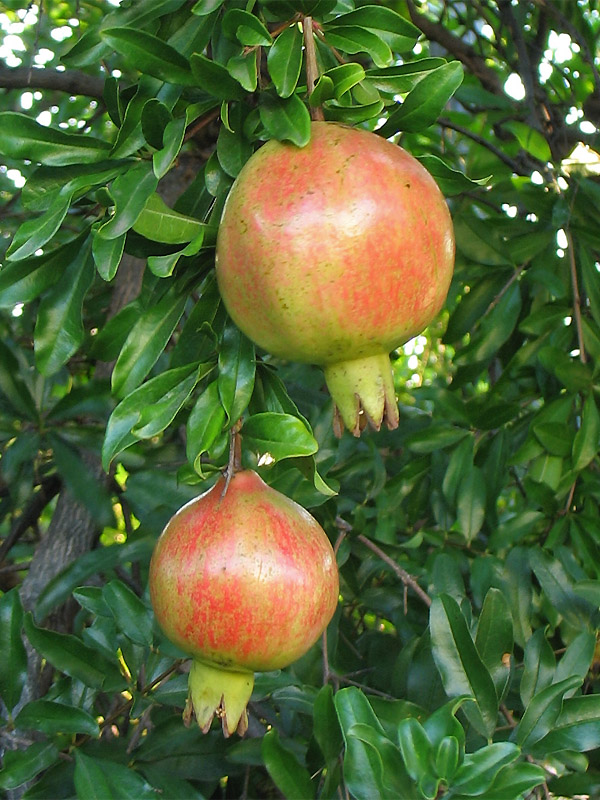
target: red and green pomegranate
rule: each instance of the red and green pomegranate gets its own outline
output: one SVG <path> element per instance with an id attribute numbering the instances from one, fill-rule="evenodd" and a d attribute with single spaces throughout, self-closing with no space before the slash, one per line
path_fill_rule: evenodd
<path id="1" fill-rule="evenodd" d="M 388 353 L 420 332 L 434 319 L 445 299 L 453 271 L 454 245 L 452 222 L 445 200 L 433 178 L 417 160 L 398 146 L 373 133 L 332 123 L 313 122 L 310 143 L 303 148 L 270 140 L 249 159 L 231 188 L 220 225 L 217 244 L 217 280 L 227 310 L 240 329 L 260 346 L 277 357 L 322 365 L 336 408 L 336 419 L 358 436 L 366 421 L 378 429 L 384 420 L 390 429 L 398 425 L 398 410 Z"/>
<path id="2" fill-rule="evenodd" d="M 221 718 L 225 736 L 247 729 L 247 705 L 253 688 L 255 671 L 267 671 L 285 667 L 300 657 L 315 643 L 331 619 L 338 601 L 338 572 L 332 547 L 322 528 L 305 509 L 267 485 L 254 471 L 234 473 L 228 485 L 221 477 L 214 487 L 179 510 L 166 526 L 157 543 L 151 560 L 149 582 L 151 599 L 156 618 L 167 637 L 193 658 L 189 681 L 188 716 L 192 707 L 200 727 L 207 732 L 216 713 Z"/>

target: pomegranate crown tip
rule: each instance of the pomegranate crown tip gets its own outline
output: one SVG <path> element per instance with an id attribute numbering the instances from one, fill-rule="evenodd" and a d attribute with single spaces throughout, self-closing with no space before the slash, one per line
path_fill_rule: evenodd
<path id="1" fill-rule="evenodd" d="M 236 732 L 243 737 L 248 727 L 247 707 L 254 685 L 254 674 L 250 672 L 231 671 L 194 659 L 190 671 L 188 689 L 188 698 L 184 712 L 184 720 L 188 726 L 193 715 L 203 733 L 208 733 L 215 715 L 221 719 L 223 734 L 227 738 Z"/>

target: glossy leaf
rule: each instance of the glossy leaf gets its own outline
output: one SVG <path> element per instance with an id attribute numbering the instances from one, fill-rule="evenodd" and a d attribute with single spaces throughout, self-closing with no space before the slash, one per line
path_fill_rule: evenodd
<path id="1" fill-rule="evenodd" d="M 201 457 L 210 450 L 225 427 L 226 415 L 219 398 L 218 382 L 215 380 L 209 384 L 199 397 L 189 415 L 186 429 L 187 435 L 186 451 L 188 460 L 199 474 L 203 475 Z"/>
<path id="2" fill-rule="evenodd" d="M 290 800 L 309 800 L 315 796 L 316 785 L 311 781 L 310 773 L 300 764 L 295 756 L 282 745 L 276 729 L 272 729 L 265 734 L 262 740 L 261 750 L 266 769 L 276 785 L 286 798 Z"/>
<path id="3" fill-rule="evenodd" d="M 368 83 L 372 84 L 379 90 L 392 95 L 408 92 L 430 71 L 446 64 L 445 60 L 441 58 L 425 58 L 399 65 L 395 65 L 379 69 L 377 68 L 368 69 L 365 76 Z"/>
<path id="4" fill-rule="evenodd" d="M 276 39 L 267 54 L 267 64 L 270 75 L 278 95 L 283 98 L 290 97 L 295 90 L 300 76 L 302 61 L 302 35 L 297 25 L 295 24 L 285 29 Z"/>
<path id="5" fill-rule="evenodd" d="M 420 31 L 408 19 L 387 7 L 376 5 L 365 5 L 355 10 L 337 17 L 333 23 L 337 27 L 356 26 L 371 30 L 387 43 L 393 49 L 398 52 L 412 49 L 420 35 Z"/>
<path id="6" fill-rule="evenodd" d="M 124 250 L 126 237 L 125 232 L 118 237 L 113 239 L 107 239 L 97 234 L 96 229 L 93 234 L 92 245 L 92 252 L 95 265 L 100 276 L 107 282 L 113 279 L 121 262 Z"/>
<path id="7" fill-rule="evenodd" d="M 25 159 L 51 166 L 61 166 L 75 164 L 96 162 L 106 158 L 110 149 L 108 142 L 87 135 L 70 133 L 41 125 L 30 117 L 20 113 L 9 111 L 0 112 L 0 151 L 7 156 L 16 159 Z"/>
<path id="8" fill-rule="evenodd" d="M 104 686 L 112 688 L 123 687 L 125 683 L 116 666 L 105 659 L 72 634 L 64 634 L 37 627 L 32 620 L 32 616 L 29 612 L 24 618 L 24 631 L 33 647 L 56 668 L 73 678 L 79 680 L 87 686 L 98 689 Z"/>
<path id="9" fill-rule="evenodd" d="M 171 244 L 191 242 L 204 228 L 203 224 L 197 220 L 179 213 L 170 208 L 158 194 L 154 193 L 147 200 L 144 207 L 133 226 L 133 230 L 151 240 Z"/>
<path id="10" fill-rule="evenodd" d="M 230 8 L 224 14 L 222 20 L 222 25 L 223 33 L 229 38 L 246 46 L 268 46 L 272 44 L 272 38 L 268 30 L 258 17 L 251 13 L 242 9 L 234 8 Z"/>
<path id="11" fill-rule="evenodd" d="M 264 92 L 260 97 L 259 111 L 261 120 L 265 128 L 271 137 L 281 141 L 288 141 L 300 147 L 305 146 L 310 139 L 310 118 L 308 110 L 298 95 L 294 94 L 285 99 Z"/>
<path id="12" fill-rule="evenodd" d="M 561 712 L 551 729 L 543 739 L 539 741 L 534 751 L 545 753 L 566 750 L 572 750 L 579 753 L 597 749 L 600 745 L 600 695 L 592 694 L 568 699 L 564 701 Z"/>
<path id="13" fill-rule="evenodd" d="M 220 345 L 218 365 L 219 369 L 218 380 L 219 396 L 229 424 L 233 424 L 241 417 L 249 402 L 253 392 L 256 366 L 254 345 L 235 325 L 229 324 L 224 330 Z"/>
<path id="14" fill-rule="evenodd" d="M 598 446 L 600 438 L 600 416 L 593 393 L 589 394 L 584 403 L 581 419 L 581 425 L 574 437 L 572 453 L 573 463 L 573 470 L 579 471 L 585 468 L 596 456 L 598 452 Z"/>
<path id="15" fill-rule="evenodd" d="M 165 130 L 164 138 L 165 142 L 164 147 L 153 154 L 152 163 L 155 176 L 159 179 L 163 178 L 171 168 L 182 148 L 186 131 L 186 121 L 185 117 L 177 117 L 169 122 Z"/>
<path id="16" fill-rule="evenodd" d="M 53 238 L 63 221 L 66 215 L 72 200 L 72 192 L 67 190 L 59 193 L 55 200 L 46 212 L 40 217 L 28 220 L 20 226 L 15 235 L 7 252 L 7 260 L 17 260 L 26 258 L 34 254 Z"/>
<path id="17" fill-rule="evenodd" d="M 570 577 L 561 563 L 540 548 L 532 548 L 529 553 L 529 560 L 532 568 L 545 594 L 556 609 L 572 624 L 576 627 L 589 623 L 593 607 L 577 596 L 573 590 L 573 581 Z"/>
<path id="18" fill-rule="evenodd" d="M 84 332 L 82 317 L 82 308 L 84 299 L 93 281 L 94 269 L 91 247 L 91 240 L 87 239 L 70 262 L 64 265 L 64 271 L 59 279 L 44 297 L 39 307 L 34 336 L 34 347 L 37 367 L 41 373 L 47 376 L 55 374 L 74 354 L 83 342 Z"/>
<path id="19" fill-rule="evenodd" d="M 128 63 L 135 68 L 166 82 L 194 86 L 195 82 L 188 62 L 179 52 L 157 37 L 145 31 L 124 27 L 116 27 L 103 30 L 101 36 L 110 46 L 123 55 Z"/>
<path id="20" fill-rule="evenodd" d="M 553 650 L 546 637 L 544 630 L 540 628 L 531 636 L 525 645 L 523 663 L 523 671 L 520 684 L 520 694 L 524 707 L 528 706 L 534 696 L 553 682 L 556 668 L 556 662 Z"/>
<path id="21" fill-rule="evenodd" d="M 118 238 L 134 226 L 147 204 L 149 199 L 155 192 L 158 180 L 152 169 L 152 165 L 148 162 L 141 162 L 126 173 L 116 178 L 109 190 L 114 203 L 114 214 L 107 222 L 102 224 L 97 230 L 97 235 L 107 239 Z"/>
<path id="22" fill-rule="evenodd" d="M 513 629 L 510 609 L 504 595 L 499 589 L 490 588 L 486 595 L 479 619 L 475 641 L 476 648 L 494 683 L 498 699 L 501 700 L 508 687 L 509 680 L 511 675 L 510 658 L 513 648 Z"/>
<path id="23" fill-rule="evenodd" d="M 144 646 L 151 644 L 153 625 L 150 611 L 135 593 L 120 580 L 112 580 L 103 588 L 103 599 L 113 615 L 118 628 L 124 632 L 127 637 L 137 644 Z"/>
<path id="24" fill-rule="evenodd" d="M 225 67 L 199 53 L 194 53 L 190 62 L 195 81 L 204 90 L 220 100 L 230 100 L 241 99 L 245 98 L 245 93 L 238 81 L 233 78 Z"/>
<path id="25" fill-rule="evenodd" d="M 509 799 L 517 800 L 531 791 L 536 787 L 544 783 L 546 776 L 544 769 L 536 764 L 519 762 L 508 765 L 500 770 L 489 789 L 485 793 L 486 800 L 505 800 Z"/>
<path id="26" fill-rule="evenodd" d="M 571 676 L 561 681 L 554 683 L 542 690 L 534 696 L 528 705 L 514 733 L 514 740 L 524 748 L 529 748 L 547 734 L 553 728 L 562 708 L 565 693 L 579 686 L 582 680 L 576 676 Z"/>
<path id="27" fill-rule="evenodd" d="M 433 656 L 447 694 L 451 696 L 470 695 L 476 702 L 465 704 L 464 711 L 475 728 L 484 736 L 489 736 L 496 726 L 498 709 L 498 704 L 495 687 L 491 677 L 476 648 L 465 620 L 456 601 L 448 595 L 443 594 L 434 598 L 430 613 L 430 622 Z"/>
<path id="28" fill-rule="evenodd" d="M 151 552 L 153 543 L 147 539 L 138 539 L 121 545 L 113 545 L 109 547 L 100 547 L 81 556 L 62 570 L 48 582 L 40 594 L 36 603 L 35 614 L 37 619 L 43 619 L 55 608 L 66 600 L 76 587 L 80 587 L 90 575 L 106 572 L 119 564 L 123 565 L 135 561 L 147 560 Z"/>
<path id="29" fill-rule="evenodd" d="M 126 397 L 116 406 L 108 422 L 103 447 L 103 464 L 106 470 L 112 460 L 121 452 L 140 438 L 149 438 L 161 432 L 172 420 L 179 409 L 186 401 L 197 382 L 213 368 L 213 364 L 188 364 L 165 372 L 149 380 Z"/>
<path id="30" fill-rule="evenodd" d="M 0 696 L 9 713 L 14 708 L 20 698 L 27 675 L 27 656 L 21 636 L 23 613 L 18 589 L 14 588 L 0 596 Z"/>
<path id="31" fill-rule="evenodd" d="M 42 699 L 30 702 L 24 706 L 15 719 L 15 726 L 23 730 L 36 730 L 51 735 L 57 733 L 75 734 L 79 733 L 94 737 L 99 735 L 99 724 L 88 712 L 80 708 Z"/>
<path id="32" fill-rule="evenodd" d="M 187 298 L 185 294 L 180 293 L 172 286 L 161 300 L 145 312 L 134 326 L 126 340 L 115 365 L 112 376 L 112 389 L 116 396 L 125 397 L 138 387 L 161 355 L 182 315 Z"/>
<path id="33" fill-rule="evenodd" d="M 291 457 L 313 455 L 318 449 L 318 445 L 312 433 L 301 419 L 287 413 L 264 412 L 251 416 L 245 423 L 243 429 L 244 441 L 247 447 L 261 454 L 268 454 L 276 461 Z"/>
<path id="34" fill-rule="evenodd" d="M 87 509 L 96 523 L 102 527 L 114 524 L 114 516 L 112 508 L 112 498 L 104 483 L 94 474 L 79 452 L 57 433 L 51 432 L 48 437 L 48 443 L 52 449 L 53 457 L 58 471 L 63 481 L 77 501 Z"/>
<path id="35" fill-rule="evenodd" d="M 343 740 L 340 725 L 336 711 L 332 686 L 328 684 L 321 688 L 314 701 L 314 710 L 313 733 L 327 764 L 335 762 L 342 750 Z"/>
<path id="36" fill-rule="evenodd" d="M 325 35 L 326 41 L 329 45 L 349 54 L 366 53 L 372 58 L 376 66 L 382 68 L 390 65 L 393 59 L 391 48 L 377 34 L 372 31 L 357 25 L 341 26 L 336 25 L 335 27 L 327 27 Z"/>
<path id="37" fill-rule="evenodd" d="M 491 785 L 502 768 L 513 762 L 519 757 L 520 751 L 517 746 L 509 742 L 498 742 L 489 745 L 471 754 L 467 754 L 461 766 L 456 773 L 452 785 L 453 789 L 457 794 L 482 795 Z"/>
<path id="38" fill-rule="evenodd" d="M 28 781 L 32 780 L 43 770 L 48 768 L 57 760 L 59 751 L 54 742 L 33 742 L 26 750 L 7 750 L 3 757 L 3 767 L 0 771 L 0 788 L 8 790 L 16 789 Z"/>
<path id="39" fill-rule="evenodd" d="M 462 533 L 468 542 L 472 541 L 481 529 L 485 518 L 486 496 L 485 480 L 482 471 L 477 467 L 472 465 L 464 474 L 458 487 L 456 501 L 459 527 Z"/>
<path id="40" fill-rule="evenodd" d="M 409 93 L 398 109 L 390 114 L 387 121 L 378 131 L 381 135 L 388 136 L 397 131 L 420 131 L 435 122 L 450 99 L 462 82 L 464 77 L 462 65 L 456 61 L 452 61 L 429 72 Z"/>

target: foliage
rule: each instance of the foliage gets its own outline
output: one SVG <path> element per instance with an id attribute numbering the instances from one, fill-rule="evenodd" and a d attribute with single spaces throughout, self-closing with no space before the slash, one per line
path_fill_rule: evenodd
<path id="1" fill-rule="evenodd" d="M 0 744 L 3 753 L 0 786 L 11 798 L 236 797 L 473 798 L 511 800 L 544 793 L 597 796 L 600 785 L 600 564 L 598 362 L 600 355 L 600 200 L 596 125 L 600 124 L 597 47 L 600 14 L 595 1 L 362 3 L 351 0 L 162 0 L 26 5 L 4 2 L 0 182 L 3 263 L 0 276 Z M 251 346 L 226 317 L 213 278 L 215 236 L 227 191 L 252 151 L 270 137 L 305 144 L 315 106 L 329 119 L 376 129 L 422 159 L 449 199 L 457 237 L 456 271 L 446 310 L 427 333 L 392 355 L 401 413 L 399 430 L 335 438 L 321 372 L 309 366 L 278 362 Z M 286 671 L 257 676 L 248 738 L 228 740 L 182 725 L 187 663 L 152 621 L 146 574 L 153 544 L 170 514 L 208 485 L 227 462 L 229 429 L 242 417 L 245 463 L 317 516 L 336 546 L 342 581 L 340 605 L 323 643 Z M 82 515 L 98 534 L 90 546 L 55 559 L 48 543 L 79 540 Z M 303 37 L 311 16 L 320 77 L 308 90 Z"/>

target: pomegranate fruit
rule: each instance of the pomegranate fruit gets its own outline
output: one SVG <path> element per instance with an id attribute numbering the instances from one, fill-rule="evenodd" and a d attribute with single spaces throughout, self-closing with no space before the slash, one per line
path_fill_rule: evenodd
<path id="1" fill-rule="evenodd" d="M 378 430 L 383 420 L 390 429 L 398 425 L 398 410 L 388 353 L 427 327 L 444 303 L 453 271 L 454 241 L 452 222 L 445 200 L 433 178 L 417 160 L 398 146 L 371 132 L 326 122 L 313 122 L 310 143 L 303 148 L 271 140 L 252 155 L 239 174 L 226 201 L 218 234 L 216 272 L 220 291 L 230 316 L 244 333 L 274 356 L 321 365 L 336 408 L 337 429 L 341 433 L 341 421 L 357 436 L 367 420 Z"/>
<path id="2" fill-rule="evenodd" d="M 227 487 L 223 477 L 209 491 L 184 506 L 170 520 L 158 541 L 151 560 L 149 580 L 150 595 L 157 621 L 168 638 L 193 658 L 189 681 L 189 695 L 186 713 L 189 720 L 192 709 L 202 730 L 208 731 L 215 713 L 221 717 L 224 734 L 244 733 L 247 727 L 246 707 L 254 685 L 254 672 L 281 669 L 299 658 L 314 644 L 331 619 L 338 600 L 339 585 L 335 555 L 326 534 L 314 518 L 297 503 L 268 486 L 254 471 L 234 473 Z"/>

